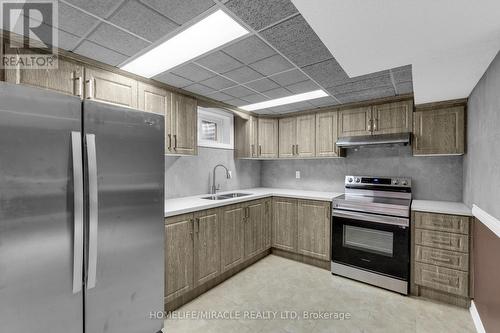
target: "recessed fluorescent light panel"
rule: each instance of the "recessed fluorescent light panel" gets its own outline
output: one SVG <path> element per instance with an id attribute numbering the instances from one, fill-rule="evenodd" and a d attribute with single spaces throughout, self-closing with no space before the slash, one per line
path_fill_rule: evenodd
<path id="1" fill-rule="evenodd" d="M 121 67 L 121 69 L 128 71 L 135 74 L 150 78 L 174 67 L 197 57 L 249 33 L 247 30 L 222 10 L 217 11 L 198 22 L 194 24 L 168 40 L 160 44 L 149 51 Z"/>
<path id="2" fill-rule="evenodd" d="M 242 106 L 240 108 L 247 111 L 252 111 L 262 109 L 294 103 L 324 97 L 329 95 L 322 90 L 316 90 L 308 92 L 289 96 L 262 102 L 248 105 Z"/>

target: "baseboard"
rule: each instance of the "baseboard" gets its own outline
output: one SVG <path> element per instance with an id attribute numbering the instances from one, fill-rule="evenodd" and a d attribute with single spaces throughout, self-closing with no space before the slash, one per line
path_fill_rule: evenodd
<path id="1" fill-rule="evenodd" d="M 469 309 L 471 315 L 477 332 L 480 333 L 486 333 L 486 331 L 483 325 L 478 311 L 475 305 L 475 301 L 471 301 L 471 305 Z"/>
<path id="2" fill-rule="evenodd" d="M 497 237 L 500 237 L 500 221 L 496 218 L 486 212 L 474 204 L 472 210 L 473 215 L 483 224 L 489 228 L 492 232 L 496 234 Z"/>
<path id="3" fill-rule="evenodd" d="M 331 262 L 328 260 L 323 260 L 306 256 L 301 254 L 295 253 L 280 249 L 274 248 L 272 248 L 272 254 L 292 260 L 300 262 L 318 267 L 323 269 L 330 270 Z"/>

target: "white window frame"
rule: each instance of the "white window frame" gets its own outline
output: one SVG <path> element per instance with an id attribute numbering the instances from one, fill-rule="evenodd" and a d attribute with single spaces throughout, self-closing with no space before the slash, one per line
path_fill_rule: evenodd
<path id="1" fill-rule="evenodd" d="M 198 146 L 202 147 L 206 147 L 224 149 L 234 149 L 234 117 L 232 113 L 221 109 L 215 108 L 210 108 L 198 107 L 198 122 L 197 126 L 198 136 Z M 226 137 L 228 137 L 228 142 L 215 142 L 206 140 L 202 140 L 201 131 L 201 124 L 203 120 L 211 122 L 215 122 L 217 125 L 217 137 L 221 140 Z"/>

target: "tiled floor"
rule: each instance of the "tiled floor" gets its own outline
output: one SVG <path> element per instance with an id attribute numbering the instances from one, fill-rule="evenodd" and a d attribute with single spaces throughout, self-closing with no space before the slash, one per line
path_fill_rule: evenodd
<path id="1" fill-rule="evenodd" d="M 469 312 L 465 309 L 401 295 L 347 279 L 331 275 L 328 271 L 275 256 L 270 255 L 179 309 L 175 314 L 179 316 L 194 315 L 207 315 L 206 311 L 215 311 L 210 314 L 216 319 L 167 319 L 164 330 L 168 333 L 198 332 L 237 333 L 266 333 L 305 332 L 309 333 L 334 332 L 381 332 L 456 333 L 475 332 Z M 322 319 L 312 320 L 303 318 L 304 313 L 321 312 L 335 315 L 349 314 L 351 319 Z M 277 311 L 276 319 L 251 319 L 247 316 L 273 315 L 264 311 Z M 297 314 L 299 319 L 280 319 L 287 314 Z M 229 319 L 217 319 L 219 315 Z"/>

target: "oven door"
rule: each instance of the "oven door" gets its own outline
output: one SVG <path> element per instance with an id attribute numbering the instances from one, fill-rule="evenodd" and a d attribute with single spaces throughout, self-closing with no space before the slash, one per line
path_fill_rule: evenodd
<path id="1" fill-rule="evenodd" d="M 389 216 L 338 210 L 333 210 L 332 219 L 332 261 L 382 274 L 404 280 L 408 280 L 409 272 L 409 219 Z"/>

